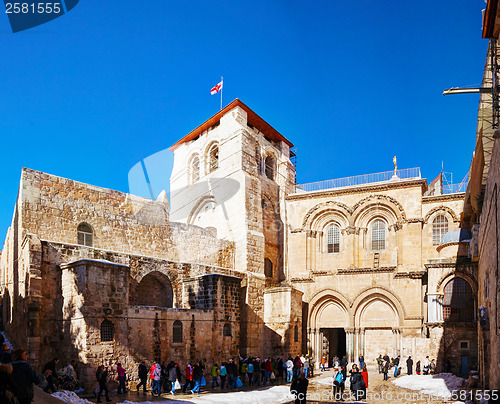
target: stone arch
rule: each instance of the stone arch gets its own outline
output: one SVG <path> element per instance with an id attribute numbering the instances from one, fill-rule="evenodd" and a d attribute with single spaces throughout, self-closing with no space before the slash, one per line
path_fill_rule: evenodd
<path id="1" fill-rule="evenodd" d="M 309 328 L 314 329 L 318 329 L 322 327 L 329 328 L 352 328 L 352 317 L 350 309 L 351 305 L 347 298 L 339 292 L 332 289 L 324 289 L 316 294 L 311 300 L 309 304 Z"/>
<path id="2" fill-rule="evenodd" d="M 345 220 L 347 226 L 352 212 L 350 208 L 346 205 L 342 203 L 334 201 L 328 201 L 326 202 L 320 203 L 314 206 L 308 211 L 304 217 L 302 225 L 302 229 L 313 229 L 325 216 L 336 215 L 344 220 Z"/>
<path id="3" fill-rule="evenodd" d="M 205 160 L 205 172 L 210 173 L 218 169 L 220 160 L 219 157 L 220 150 L 218 141 L 211 141 L 205 149 L 205 154 L 204 152 Z"/>
<path id="4" fill-rule="evenodd" d="M 377 301 L 387 305 L 393 310 L 398 322 L 393 326 L 402 326 L 406 314 L 401 299 L 394 294 L 388 289 L 380 286 L 363 289 L 356 297 L 352 305 L 354 316 L 354 327 L 360 327 L 360 320 L 363 313 L 365 313 L 369 305 Z"/>
<path id="5" fill-rule="evenodd" d="M 450 273 L 449 273 L 442 276 L 436 285 L 436 292 L 443 294 L 444 292 L 444 288 L 448 283 L 450 281 L 454 278 L 462 278 L 468 283 L 472 290 L 473 295 L 477 297 L 478 289 L 477 282 L 472 278 L 468 275 L 464 273 L 455 271 Z"/>
<path id="6" fill-rule="evenodd" d="M 172 308 L 174 299 L 173 289 L 169 277 L 159 271 L 152 271 L 143 276 L 142 279 L 138 280 L 137 291 L 137 305 L 163 307 L 168 308 Z"/>
<path id="7" fill-rule="evenodd" d="M 385 217 L 393 223 L 401 223 L 406 221 L 406 214 L 401 204 L 392 197 L 384 195 L 372 195 L 356 203 L 352 209 L 353 214 L 351 220 L 352 220 L 351 225 L 361 226 L 374 211 L 380 210 Z"/>
<path id="8" fill-rule="evenodd" d="M 424 220 L 424 224 L 428 223 L 431 217 L 433 217 L 438 214 L 444 214 L 451 217 L 453 221 L 453 222 L 457 223 L 461 221 L 458 215 L 450 208 L 446 206 L 441 205 L 432 209 L 425 215 Z"/>
<path id="9" fill-rule="evenodd" d="M 195 221 L 198 215 L 206 208 L 210 206 L 215 206 L 216 202 L 215 198 L 211 195 L 205 195 L 198 200 L 191 210 L 191 211 L 188 216 L 187 220 L 187 224 L 194 224 Z"/>

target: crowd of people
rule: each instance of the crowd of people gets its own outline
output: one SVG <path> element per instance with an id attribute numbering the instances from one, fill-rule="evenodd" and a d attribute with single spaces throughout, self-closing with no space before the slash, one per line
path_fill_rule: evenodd
<path id="1" fill-rule="evenodd" d="M 384 356 L 380 355 L 376 359 L 378 367 L 378 371 L 384 375 L 384 380 L 388 380 L 388 374 L 391 368 L 394 368 L 394 377 L 396 377 L 400 374 L 401 370 L 400 366 L 401 362 L 401 357 L 391 358 L 386 354 Z M 422 374 L 427 375 L 436 373 L 436 363 L 435 359 L 430 360 L 427 355 L 422 364 L 420 360 L 416 362 L 415 367 L 415 373 L 418 375 Z M 414 362 L 410 355 L 406 361 L 406 367 L 408 376 L 413 374 L 413 368 Z M 445 368 L 445 372 L 450 371 L 451 365 L 448 358 Z M 447 365 L 449 369 L 446 369 Z"/>

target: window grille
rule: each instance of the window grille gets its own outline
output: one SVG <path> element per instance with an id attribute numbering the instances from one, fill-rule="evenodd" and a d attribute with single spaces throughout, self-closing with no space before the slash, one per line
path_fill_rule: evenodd
<path id="1" fill-rule="evenodd" d="M 448 282 L 444 289 L 443 310 L 443 318 L 444 320 L 460 322 L 469 322 L 474 320 L 474 302 L 471 288 L 467 281 L 461 278 L 455 278 Z"/>
<path id="2" fill-rule="evenodd" d="M 218 169 L 219 165 L 219 149 L 217 144 L 215 144 L 210 147 L 208 155 L 208 159 L 209 163 L 208 171 L 209 173 L 214 171 Z"/>
<path id="3" fill-rule="evenodd" d="M 372 225 L 372 250 L 384 250 L 385 248 L 386 228 L 385 223 L 381 220 L 376 220 Z"/>
<path id="4" fill-rule="evenodd" d="M 229 336 L 233 335 L 231 333 L 231 325 L 229 323 L 225 323 L 223 329 L 223 336 Z"/>
<path id="5" fill-rule="evenodd" d="M 265 160 L 265 173 L 268 178 L 272 180 L 276 179 L 275 178 L 275 159 L 272 155 L 268 155 Z"/>
<path id="6" fill-rule="evenodd" d="M 180 320 L 176 320 L 173 324 L 173 343 L 182 343 L 183 337 L 183 328 L 182 323 Z"/>
<path id="7" fill-rule="evenodd" d="M 433 221 L 432 229 L 433 233 L 433 245 L 439 245 L 443 236 L 448 232 L 448 219 L 443 215 L 438 215 Z"/>
<path id="8" fill-rule="evenodd" d="M 336 225 L 332 225 L 328 228 L 327 233 L 327 252 L 330 253 L 335 253 L 339 252 L 340 248 L 340 230 L 338 226 Z"/>
<path id="9" fill-rule="evenodd" d="M 269 278 L 272 278 L 273 276 L 273 265 L 270 259 L 266 258 L 265 259 L 264 264 L 264 268 L 265 276 Z"/>
<path id="10" fill-rule="evenodd" d="M 91 247 L 93 246 L 93 231 L 89 224 L 83 223 L 82 223 L 78 226 L 77 231 L 78 243 L 79 245 L 83 245 Z"/>
<path id="11" fill-rule="evenodd" d="M 114 337 L 114 325 L 111 321 L 107 320 L 103 320 L 101 324 L 101 342 L 108 342 L 113 341 Z"/>

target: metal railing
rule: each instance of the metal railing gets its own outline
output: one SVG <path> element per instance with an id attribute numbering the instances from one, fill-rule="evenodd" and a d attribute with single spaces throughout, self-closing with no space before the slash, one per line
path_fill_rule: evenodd
<path id="1" fill-rule="evenodd" d="M 368 174 L 342 178 L 303 184 L 297 184 L 294 191 L 298 193 L 303 192 L 311 192 L 343 187 L 356 186 L 373 183 L 399 180 L 420 179 L 421 175 L 420 168 L 416 168 L 402 169 L 395 172 L 394 170 L 385 172 Z"/>

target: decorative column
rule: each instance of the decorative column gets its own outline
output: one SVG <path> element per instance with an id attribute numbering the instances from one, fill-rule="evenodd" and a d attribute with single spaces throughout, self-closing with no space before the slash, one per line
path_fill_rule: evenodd
<path id="1" fill-rule="evenodd" d="M 350 328 L 349 329 L 345 328 L 346 336 L 346 344 L 347 358 L 349 362 L 352 362 L 354 357 L 354 329 Z"/>

